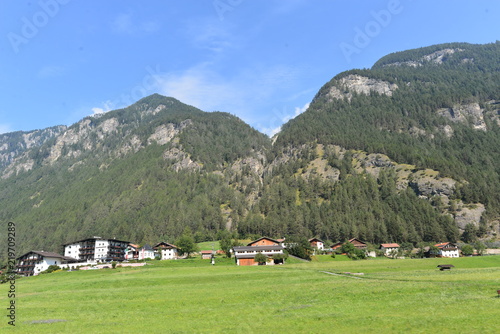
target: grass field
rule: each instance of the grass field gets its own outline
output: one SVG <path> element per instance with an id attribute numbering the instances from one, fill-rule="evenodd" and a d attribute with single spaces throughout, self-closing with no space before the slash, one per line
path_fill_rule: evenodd
<path id="1" fill-rule="evenodd" d="M 149 332 L 188 333 L 325 333 L 332 331 L 347 333 L 500 333 L 500 298 L 496 298 L 500 283 L 500 256 L 451 259 L 387 260 L 346 261 L 341 257 L 318 256 L 310 263 L 296 262 L 278 266 L 237 267 L 232 259 L 217 258 L 216 265 L 211 267 L 208 260 L 193 259 L 170 261 L 152 261 L 150 265 L 138 268 L 124 268 L 55 273 L 17 280 L 16 327 L 7 326 L 7 285 L 0 285 L 0 305 L 3 310 L 0 332 L 11 333 L 140 333 Z M 450 272 L 440 272 L 435 266 L 443 263 L 456 265 Z M 341 274 L 347 272 L 364 274 L 359 276 Z"/>

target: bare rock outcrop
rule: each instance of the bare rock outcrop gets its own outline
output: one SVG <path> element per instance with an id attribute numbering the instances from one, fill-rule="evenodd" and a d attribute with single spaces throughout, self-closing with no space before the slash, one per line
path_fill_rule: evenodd
<path id="1" fill-rule="evenodd" d="M 193 161 L 188 153 L 176 147 L 172 148 L 164 152 L 163 157 L 166 160 L 170 160 L 174 161 L 172 167 L 175 171 L 186 170 L 198 170 L 202 167 Z"/>
<path id="2" fill-rule="evenodd" d="M 450 108 L 442 108 L 437 111 L 438 114 L 448 119 L 453 122 L 459 122 L 471 125 L 475 129 L 485 131 L 487 130 L 486 124 L 484 120 L 484 110 L 480 108 L 479 103 L 468 103 L 470 104 L 456 105 Z"/>
<path id="3" fill-rule="evenodd" d="M 156 128 L 154 133 L 148 138 L 148 145 L 155 141 L 159 145 L 164 145 L 168 143 L 177 135 L 188 126 L 193 124 L 189 118 L 178 125 L 171 123 L 164 124 Z"/>
<path id="4" fill-rule="evenodd" d="M 455 216 L 455 221 L 460 229 L 464 230 L 467 224 L 472 224 L 478 228 L 481 218 L 482 214 L 486 211 L 484 204 L 477 203 L 465 205 L 461 203 L 457 211 L 454 216 Z"/>
<path id="5" fill-rule="evenodd" d="M 341 99 L 346 97 L 349 101 L 352 97 L 352 92 L 355 92 L 359 94 L 369 95 L 374 92 L 384 95 L 391 96 L 396 89 L 398 89 L 398 85 L 396 84 L 381 80 L 366 77 L 358 75 L 349 75 L 338 80 L 337 84 L 331 87 L 327 95 L 330 98 Z"/>

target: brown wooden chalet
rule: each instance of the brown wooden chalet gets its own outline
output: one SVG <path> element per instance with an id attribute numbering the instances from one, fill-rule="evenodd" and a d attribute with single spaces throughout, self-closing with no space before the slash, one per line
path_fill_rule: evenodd
<path id="1" fill-rule="evenodd" d="M 246 246 L 237 246 L 233 247 L 233 250 L 237 265 L 257 265 L 258 263 L 254 260 L 256 255 L 259 253 L 266 255 L 268 258 L 267 264 L 272 264 L 283 263 L 283 260 L 274 261 L 272 259 L 275 254 L 283 254 L 284 247 L 281 245 L 280 241 L 266 237 L 263 237 L 251 242 Z"/>
<path id="2" fill-rule="evenodd" d="M 367 244 L 363 242 L 356 238 L 353 238 L 348 241 L 348 242 L 352 243 L 355 247 L 359 249 L 363 249 L 363 250 L 367 248 Z M 337 242 L 331 246 L 332 250 L 340 249 L 343 244 L 343 242 Z"/>
<path id="3" fill-rule="evenodd" d="M 249 243 L 247 246 L 263 246 L 276 245 L 280 245 L 280 241 L 275 239 L 273 239 L 266 237 L 262 237 L 258 239 Z"/>

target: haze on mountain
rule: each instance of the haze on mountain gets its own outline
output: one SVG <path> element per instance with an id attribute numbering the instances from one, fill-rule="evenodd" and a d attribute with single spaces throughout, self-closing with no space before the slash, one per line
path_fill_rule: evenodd
<path id="1" fill-rule="evenodd" d="M 225 229 L 241 239 L 265 235 L 272 237 L 317 237 L 333 242 L 356 237 L 371 243 L 473 240 L 477 237 L 495 239 L 499 233 L 500 193 L 500 42 L 482 45 L 452 43 L 395 53 L 381 58 L 371 69 L 353 70 L 338 74 L 320 89 L 307 111 L 285 124 L 277 135 L 271 138 L 255 130 L 238 118 L 226 112 L 204 112 L 175 99 L 155 94 L 142 99 L 129 107 L 86 118 L 70 126 L 56 126 L 41 130 L 0 134 L 0 220 L 16 222 L 18 253 L 33 249 L 59 251 L 64 243 L 96 235 L 141 243 L 174 242 L 187 227 L 193 231 L 196 241 L 216 240 Z"/>

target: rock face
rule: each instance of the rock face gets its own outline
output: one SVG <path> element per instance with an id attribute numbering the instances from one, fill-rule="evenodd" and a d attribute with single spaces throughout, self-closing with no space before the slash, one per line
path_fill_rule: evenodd
<path id="1" fill-rule="evenodd" d="M 391 96 L 398 86 L 385 81 L 370 78 L 358 75 L 349 75 L 338 80 L 336 84 L 332 86 L 327 94 L 328 97 L 338 99 L 347 98 L 349 101 L 352 97 L 352 91 L 361 94 L 369 95 L 374 92 L 384 95 Z"/>
<path id="2" fill-rule="evenodd" d="M 483 204 L 479 203 L 473 203 L 475 204 L 464 205 L 460 205 L 457 211 L 454 216 L 455 216 L 455 221 L 460 229 L 464 230 L 467 224 L 472 224 L 477 227 L 478 227 L 482 215 L 486 209 Z"/>
<path id="3" fill-rule="evenodd" d="M 27 150 L 41 146 L 67 129 L 66 126 L 56 126 L 41 130 L 37 130 L 28 132 L 19 132 L 3 134 L 0 134 L 0 170 L 8 166 L 23 155 Z"/>
<path id="4" fill-rule="evenodd" d="M 445 57 L 455 53 L 456 52 L 461 52 L 465 50 L 461 49 L 455 49 L 445 48 L 447 49 L 439 50 L 423 57 L 422 56 L 422 60 L 432 62 L 438 64 L 442 64 Z"/>
<path id="5" fill-rule="evenodd" d="M 154 133 L 148 138 L 148 145 L 155 141 L 159 145 L 164 145 L 171 141 L 172 139 L 188 126 L 192 124 L 192 121 L 189 119 L 182 122 L 178 126 L 172 123 L 165 124 L 160 126 L 156 128 Z"/>
<path id="6" fill-rule="evenodd" d="M 3 178 L 7 178 L 22 171 L 31 170 L 35 164 L 34 160 L 24 153 L 27 149 L 40 146 L 49 139 L 54 139 L 53 143 L 48 147 L 46 155 L 42 155 L 43 160 L 37 162 L 44 164 L 54 164 L 61 159 L 68 158 L 77 158 L 84 154 L 96 151 L 100 154 L 108 154 L 114 157 L 119 157 L 131 152 L 135 152 L 154 142 L 161 146 L 168 143 L 194 122 L 187 118 L 179 124 L 168 123 L 158 126 L 145 142 L 136 134 L 132 134 L 134 130 L 129 126 L 126 130 L 117 118 L 113 117 L 102 120 L 102 115 L 96 118 L 90 117 L 84 119 L 69 128 L 59 127 L 26 133 L 19 135 L 19 151 L 11 150 L 7 135 L 0 136 L 0 164 L 2 163 L 7 166 L 0 172 Z M 181 159 L 175 168 L 198 168 L 197 164 L 191 161 L 179 151 L 176 156 Z M 158 113 L 167 108 L 163 104 L 153 109 L 145 111 L 150 114 Z M 114 147 L 108 144 L 109 139 L 116 143 Z M 75 165 L 69 168 L 73 170 Z"/>
<path id="7" fill-rule="evenodd" d="M 401 66 L 418 67 L 422 66 L 426 62 L 437 64 L 443 64 L 447 56 L 451 55 L 455 53 L 464 51 L 463 49 L 455 48 L 456 49 L 446 48 L 445 49 L 439 50 L 432 53 L 424 56 L 417 60 L 401 62 L 397 62 L 389 64 L 384 65 L 384 67 L 391 66 Z M 469 58 L 464 58 L 462 61 L 463 64 L 470 63 L 474 62 L 474 60 Z"/>
<path id="8" fill-rule="evenodd" d="M 457 105 L 450 108 L 443 108 L 438 110 L 437 113 L 453 122 L 459 122 L 470 125 L 475 129 L 485 131 L 487 130 L 486 124 L 484 120 L 484 110 L 480 108 L 479 103 L 469 103 L 471 104 Z"/>
<path id="9" fill-rule="evenodd" d="M 450 178 L 441 178 L 434 176 L 427 176 L 425 171 L 423 173 L 413 177 L 414 181 L 409 182 L 409 186 L 410 186 L 421 196 L 430 197 L 435 195 L 448 197 L 453 195 L 456 183 L 456 181 Z M 432 170 L 425 170 L 430 171 Z"/>
<path id="10" fill-rule="evenodd" d="M 181 149 L 174 147 L 164 152 L 163 157 L 166 160 L 170 160 L 173 162 L 172 167 L 175 171 L 188 170 L 198 170 L 202 167 L 196 163 L 192 159 L 191 161 L 190 155 Z"/>

